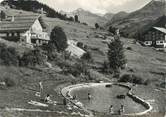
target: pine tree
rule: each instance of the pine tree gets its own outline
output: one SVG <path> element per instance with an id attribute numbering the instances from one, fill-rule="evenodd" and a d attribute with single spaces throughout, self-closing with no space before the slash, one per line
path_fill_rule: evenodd
<path id="1" fill-rule="evenodd" d="M 78 15 L 75 15 L 75 22 L 79 22 Z"/>
<path id="2" fill-rule="evenodd" d="M 120 40 L 121 39 L 115 39 L 114 41 L 109 44 L 108 45 L 109 50 L 108 51 L 108 55 L 109 65 L 111 69 L 112 69 L 114 73 L 118 71 L 118 73 L 120 69 L 123 68 L 127 61 L 126 61 L 124 53 L 123 44 Z"/>

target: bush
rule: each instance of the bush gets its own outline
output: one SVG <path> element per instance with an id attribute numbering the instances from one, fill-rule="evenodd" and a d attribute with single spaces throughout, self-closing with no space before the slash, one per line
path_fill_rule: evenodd
<path id="1" fill-rule="evenodd" d="M 64 69 L 64 73 L 69 74 L 71 74 L 76 77 L 80 76 L 82 74 L 87 75 L 87 71 L 88 69 L 87 65 L 83 62 L 79 62 L 81 61 L 77 62 L 74 64 L 67 64 Z"/>
<path id="2" fill-rule="evenodd" d="M 46 57 L 45 55 L 44 57 L 44 53 L 43 55 L 42 50 L 38 49 L 34 49 L 36 50 L 33 50 L 27 53 L 24 53 L 24 54 L 20 61 L 21 66 L 30 66 L 43 65 L 45 63 Z"/>
<path id="3" fill-rule="evenodd" d="M 100 70 L 104 73 L 111 73 L 110 66 L 109 67 L 109 62 L 108 61 L 104 61 L 103 65 L 102 66 L 102 70 Z"/>
<path id="4" fill-rule="evenodd" d="M 78 16 L 79 15 L 76 15 L 74 16 L 75 22 L 80 22 Z"/>
<path id="5" fill-rule="evenodd" d="M 95 23 L 95 28 L 98 29 L 100 27 L 98 23 Z"/>
<path id="6" fill-rule="evenodd" d="M 18 56 L 19 56 L 15 49 L 16 48 L 11 47 L 7 47 L 5 44 L 1 43 L 0 44 L 0 56 L 1 64 L 8 65 L 12 65 L 17 66 L 19 62 L 18 60 Z"/>
<path id="7" fill-rule="evenodd" d="M 83 60 L 87 61 L 88 62 L 92 62 L 93 61 L 91 53 L 89 51 L 85 53 L 84 53 L 81 58 Z"/>
<path id="8" fill-rule="evenodd" d="M 88 26 L 88 24 L 84 22 L 82 24 L 86 26 Z"/>
<path id="9" fill-rule="evenodd" d="M 138 76 L 130 74 L 124 74 L 124 75 L 120 77 L 119 82 L 128 82 L 138 84 L 147 84 L 147 82 L 142 78 Z"/>
<path id="10" fill-rule="evenodd" d="M 66 60 L 70 60 L 71 58 L 71 52 L 66 51 L 62 54 L 64 54 L 64 59 Z"/>
<path id="11" fill-rule="evenodd" d="M 12 87 L 17 85 L 18 84 L 18 80 L 16 78 L 12 77 L 6 77 L 4 78 L 4 82 L 5 82 L 7 87 Z"/>
<path id="12" fill-rule="evenodd" d="M 67 38 L 66 35 L 61 27 L 56 26 L 56 28 L 55 26 L 53 30 L 52 30 L 50 38 L 51 38 L 50 42 L 48 42 L 55 45 L 55 46 L 59 52 L 64 51 L 65 51 L 68 46 L 67 42 Z"/>
<path id="13" fill-rule="evenodd" d="M 45 51 L 49 61 L 53 61 L 58 57 L 58 53 L 56 48 L 54 44 L 50 43 L 46 44 L 45 44 L 41 46 L 42 50 L 44 50 Z"/>
<path id="14" fill-rule="evenodd" d="M 132 47 L 128 47 L 125 49 L 132 51 L 133 50 Z"/>
<path id="15" fill-rule="evenodd" d="M 116 28 L 111 26 L 110 26 L 108 31 L 113 34 L 115 34 L 116 30 Z"/>
<path id="16" fill-rule="evenodd" d="M 77 44 L 77 48 L 78 47 L 82 49 L 84 48 L 84 44 L 82 42 L 78 42 Z"/>

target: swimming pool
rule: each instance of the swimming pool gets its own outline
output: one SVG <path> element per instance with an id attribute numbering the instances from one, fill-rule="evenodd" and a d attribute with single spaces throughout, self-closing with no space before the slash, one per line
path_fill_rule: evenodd
<path id="1" fill-rule="evenodd" d="M 127 96 L 127 94 L 129 91 L 129 89 L 122 87 L 118 85 L 113 85 L 110 87 L 106 87 L 106 84 L 98 84 L 96 85 L 92 85 L 80 86 L 76 88 L 74 88 L 70 91 L 70 95 L 72 96 L 76 96 L 77 100 L 83 103 L 84 106 L 89 110 L 91 110 L 104 113 L 108 113 L 110 105 L 113 105 L 113 110 L 116 114 L 120 108 L 122 104 L 123 105 L 125 110 L 124 114 L 137 113 L 141 112 L 146 110 L 146 108 L 142 105 L 134 101 L 134 100 Z M 125 95 L 125 99 L 119 99 L 118 100 L 117 95 Z M 89 92 L 92 97 L 92 98 L 90 101 L 88 98 L 88 94 Z"/>

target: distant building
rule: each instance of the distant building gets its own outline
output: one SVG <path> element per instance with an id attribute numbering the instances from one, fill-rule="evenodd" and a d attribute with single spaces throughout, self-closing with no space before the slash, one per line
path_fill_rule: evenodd
<path id="1" fill-rule="evenodd" d="M 160 27 L 153 27 L 151 28 L 143 34 L 142 39 L 144 43 L 144 45 L 149 46 L 153 46 L 157 48 L 165 48 L 166 46 L 166 28 Z"/>
<path id="2" fill-rule="evenodd" d="M 48 43 L 49 39 L 50 41 L 49 34 L 46 32 L 47 26 L 44 22 L 41 16 L 42 15 L 30 14 L 25 14 L 21 12 L 13 15 L 12 13 L 10 14 L 5 11 L 1 11 L 0 20 L 0 37 L 10 41 L 20 42 L 21 43 L 33 45 L 41 45 L 44 43 Z"/>

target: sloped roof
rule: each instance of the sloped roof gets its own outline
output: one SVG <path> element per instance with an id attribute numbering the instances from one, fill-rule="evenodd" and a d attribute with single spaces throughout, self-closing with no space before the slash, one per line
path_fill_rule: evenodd
<path id="1" fill-rule="evenodd" d="M 166 34 L 166 29 L 162 27 L 152 27 L 155 29 L 161 32 Z"/>
<path id="2" fill-rule="evenodd" d="M 30 29 L 30 28 L 37 19 L 39 19 L 40 22 L 43 28 L 46 28 L 46 24 L 43 21 L 40 15 L 39 14 L 19 12 L 12 12 L 12 13 L 8 11 L 5 11 L 5 13 L 8 17 L 7 20 L 3 21 L 0 22 L 0 32 L 7 32 L 14 31 L 18 31 L 22 32 Z M 14 20 L 13 22 L 9 21 L 11 20 L 11 16 L 14 16 Z"/>
<path id="3" fill-rule="evenodd" d="M 29 15 L 31 16 L 14 16 L 14 21 L 13 22 L 9 21 L 4 21 L 0 22 L 0 32 L 11 31 L 22 31 L 29 30 L 31 26 L 32 26 L 34 22 L 38 17 L 39 16 L 35 16 Z"/>
<path id="4" fill-rule="evenodd" d="M 70 44 L 69 44 L 67 49 L 66 50 L 71 53 L 71 56 L 78 56 L 76 57 L 81 58 L 81 56 L 85 53 L 87 53 L 85 51 L 78 47 L 74 45 Z"/>

